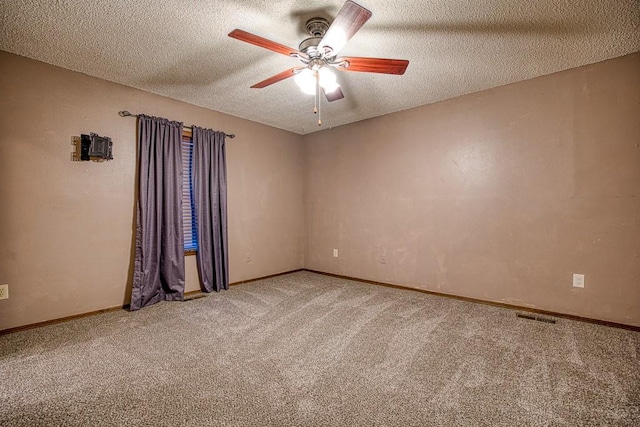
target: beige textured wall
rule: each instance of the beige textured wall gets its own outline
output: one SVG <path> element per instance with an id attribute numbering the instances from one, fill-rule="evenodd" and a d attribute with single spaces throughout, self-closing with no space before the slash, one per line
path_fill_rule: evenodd
<path id="1" fill-rule="evenodd" d="M 0 330 L 120 305 L 129 299 L 134 203 L 135 149 L 135 120 L 121 118 L 115 113 L 123 108 L 237 133 L 228 146 L 230 279 L 234 282 L 304 267 L 317 270 L 636 325 L 640 326 L 640 88 L 640 53 L 302 137 L 290 133 L 23 58 L 0 51 L 0 284 L 10 284 L 10 300 L 0 301 Z M 115 139 L 114 161 L 101 164 L 69 161 L 71 136 L 92 131 Z M 187 290 L 198 289 L 194 258 L 187 258 Z M 571 272 L 586 273 L 586 289 L 571 287 Z M 339 248 L 339 258 L 332 258 L 332 248 Z"/>
<path id="2" fill-rule="evenodd" d="M 306 268 L 355 277 L 640 326 L 640 53 L 349 125 L 305 137 Z M 572 273 L 585 273 L 585 289 L 572 288 Z M 332 248 L 339 248 L 339 258 L 332 257 Z"/>
<path id="3" fill-rule="evenodd" d="M 120 305 L 129 301 L 134 203 L 135 149 L 135 119 L 118 117 L 117 112 L 122 109 L 170 118 L 235 133 L 237 137 L 229 142 L 227 150 L 230 275 L 231 282 L 302 268 L 304 239 L 303 215 L 303 147 L 297 135 L 6 53 L 0 51 L 0 284 L 9 284 L 9 299 L 0 301 L 0 330 Z M 70 161 L 71 137 L 88 131 L 112 137 L 114 144 L 114 160 L 100 164 Z M 187 257 L 187 290 L 199 289 L 194 257 Z M 252 262 L 245 262 L 248 253 Z"/>

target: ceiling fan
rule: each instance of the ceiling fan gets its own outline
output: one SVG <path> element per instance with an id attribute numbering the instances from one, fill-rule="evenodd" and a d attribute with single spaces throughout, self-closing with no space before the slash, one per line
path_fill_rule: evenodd
<path id="1" fill-rule="evenodd" d="M 239 29 L 233 30 L 228 36 L 278 53 L 299 59 L 302 64 L 284 71 L 251 86 L 251 88 L 263 88 L 291 77 L 295 77 L 296 82 L 303 92 L 315 95 L 314 113 L 320 113 L 320 104 L 319 93 L 323 92 L 329 102 L 345 98 L 337 82 L 335 76 L 330 70 L 334 68 L 343 71 L 364 72 L 403 75 L 410 61 L 405 60 L 376 58 L 354 57 L 337 57 L 339 52 L 372 15 L 370 11 L 352 1 L 347 0 L 331 24 L 326 19 L 317 17 L 309 19 L 306 24 L 306 30 L 311 36 L 300 43 L 297 50 Z M 323 124 L 319 115 L 318 125 Z"/>

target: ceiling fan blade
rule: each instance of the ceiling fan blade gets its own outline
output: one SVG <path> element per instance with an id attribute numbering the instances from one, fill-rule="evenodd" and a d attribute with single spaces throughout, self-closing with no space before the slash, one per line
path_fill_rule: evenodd
<path id="1" fill-rule="evenodd" d="M 328 93 L 323 90 L 324 93 L 327 100 L 327 101 L 332 102 L 344 98 L 344 94 L 339 87 L 332 92 Z"/>
<path id="2" fill-rule="evenodd" d="M 265 87 L 281 81 L 287 78 L 294 76 L 296 71 L 305 68 L 303 67 L 295 67 L 284 71 L 271 77 L 253 85 L 251 88 L 263 88 Z"/>
<path id="3" fill-rule="evenodd" d="M 338 65 L 336 68 L 343 71 L 366 72 L 401 75 L 403 75 L 410 61 L 404 60 L 376 58 L 352 57 L 341 57 L 336 60 L 336 62 L 344 62 L 344 64 Z"/>
<path id="4" fill-rule="evenodd" d="M 245 31 L 238 29 L 234 29 L 228 36 L 254 45 L 288 56 L 306 56 L 297 50 L 269 40 Z"/>
<path id="5" fill-rule="evenodd" d="M 318 46 L 318 49 L 331 49 L 331 56 L 335 56 L 372 15 L 371 11 L 351 1 L 347 0 L 332 23 Z"/>

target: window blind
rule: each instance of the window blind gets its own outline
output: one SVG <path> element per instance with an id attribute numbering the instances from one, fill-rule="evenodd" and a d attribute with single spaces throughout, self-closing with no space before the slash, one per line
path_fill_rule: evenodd
<path id="1" fill-rule="evenodd" d="M 184 251 L 193 251 L 197 250 L 196 220 L 193 199 L 192 170 L 193 160 L 193 139 L 189 136 L 183 136 L 182 143 L 182 175 L 183 179 L 182 190 L 182 218 L 184 234 Z"/>

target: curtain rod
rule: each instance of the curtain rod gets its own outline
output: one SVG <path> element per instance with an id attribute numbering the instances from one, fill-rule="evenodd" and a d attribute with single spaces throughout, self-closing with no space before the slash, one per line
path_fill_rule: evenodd
<path id="1" fill-rule="evenodd" d="M 119 111 L 118 114 L 122 117 L 137 117 L 140 115 L 136 114 L 133 114 L 128 111 L 124 110 L 125 111 Z M 225 132 L 225 136 L 231 138 L 235 138 L 235 134 L 226 134 Z M 192 129 L 192 126 L 184 126 L 182 127 Z"/>

